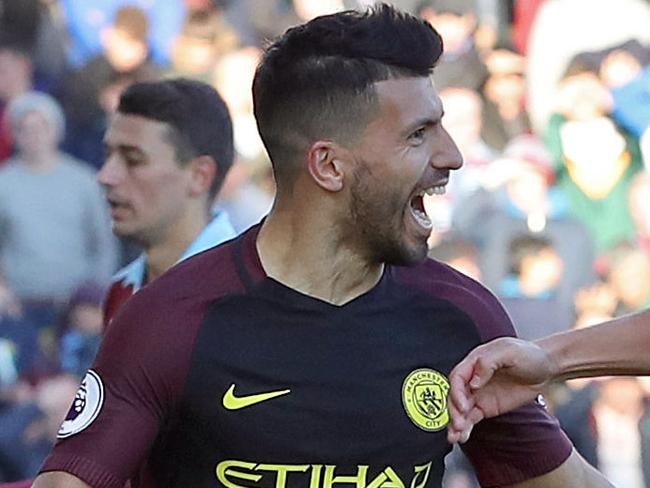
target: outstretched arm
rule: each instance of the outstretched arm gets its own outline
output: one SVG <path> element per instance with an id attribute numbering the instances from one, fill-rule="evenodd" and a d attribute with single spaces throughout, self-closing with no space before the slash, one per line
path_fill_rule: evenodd
<path id="1" fill-rule="evenodd" d="M 448 430 L 449 442 L 464 442 L 468 437 L 474 424 L 485 418 L 502 414 L 535 399 L 545 384 L 556 380 L 604 375 L 650 375 L 650 309 L 595 326 L 553 335 L 533 342 L 512 338 L 500 338 L 476 348 L 453 370 L 450 376 L 451 388 L 449 406 L 452 421 Z"/>

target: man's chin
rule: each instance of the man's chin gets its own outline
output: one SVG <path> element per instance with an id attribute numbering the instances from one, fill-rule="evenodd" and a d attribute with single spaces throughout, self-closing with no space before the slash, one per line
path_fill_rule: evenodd
<path id="1" fill-rule="evenodd" d="M 422 262 L 426 259 L 428 252 L 428 247 L 426 241 L 425 242 L 416 244 L 405 244 L 403 243 L 385 254 L 383 261 L 386 264 L 396 266 L 414 266 Z"/>
<path id="2" fill-rule="evenodd" d="M 113 221 L 112 226 L 112 231 L 115 236 L 121 239 L 132 240 L 136 240 L 136 232 L 129 226 L 124 222 Z"/>

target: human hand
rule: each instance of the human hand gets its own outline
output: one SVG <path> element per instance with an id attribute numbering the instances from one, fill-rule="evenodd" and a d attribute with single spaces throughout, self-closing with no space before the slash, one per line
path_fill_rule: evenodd
<path id="1" fill-rule="evenodd" d="M 450 374 L 450 390 L 448 404 L 451 420 L 448 429 L 448 441 L 451 443 L 467 441 L 475 424 L 483 419 L 500 415 L 531 401 L 538 396 L 543 386 L 552 379 L 556 368 L 549 356 L 543 349 L 534 343 L 514 338 L 507 337 L 496 339 L 478 347 L 468 354 L 466 358 L 458 364 Z"/>

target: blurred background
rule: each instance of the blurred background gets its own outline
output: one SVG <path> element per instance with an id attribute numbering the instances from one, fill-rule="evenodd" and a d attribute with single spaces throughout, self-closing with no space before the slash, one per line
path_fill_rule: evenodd
<path id="1" fill-rule="evenodd" d="M 257 222 L 269 210 L 274 190 L 269 163 L 256 131 L 250 91 L 254 70 L 264 44 L 291 26 L 322 14 L 371 5 L 369 0 L 0 0 L 0 482 L 33 477 L 51 446 L 79 382 L 99 346 L 102 327 L 102 302 L 110 276 L 140 252 L 131 244 L 114 240 L 100 189 L 93 177 L 103 160 L 102 136 L 122 90 L 135 81 L 183 75 L 213 84 L 226 100 L 234 121 L 237 159 L 214 206 L 227 210 L 238 232 Z M 393 0 L 396 5 L 430 21 L 444 37 L 445 52 L 432 76 L 447 111 L 443 122 L 461 149 L 466 166 L 453 176 L 446 195 L 426 197 L 426 208 L 437 224 L 430 240 L 430 254 L 482 282 L 501 298 L 522 337 L 530 339 L 608 319 L 650 306 L 650 0 Z M 621 488 L 650 488 L 650 383 L 634 377 L 572 381 L 547 391 L 547 402 L 582 455 Z M 13 158 L 55 154 L 83 162 L 87 175 L 74 179 L 33 182 L 10 168 Z M 478 487 L 463 455 L 455 451 L 449 457 L 445 488 Z M 76 212 L 59 214 L 47 201 L 65 199 Z"/>

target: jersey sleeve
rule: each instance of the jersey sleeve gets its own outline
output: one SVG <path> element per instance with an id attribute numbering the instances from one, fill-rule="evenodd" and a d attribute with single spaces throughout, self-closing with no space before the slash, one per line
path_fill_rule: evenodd
<path id="1" fill-rule="evenodd" d="M 480 422 L 475 427 L 469 441 L 461 447 L 473 465 L 482 487 L 489 487 L 507 486 L 540 476 L 554 470 L 565 462 L 571 453 L 573 446 L 560 427 L 558 422 L 540 403 L 534 402 L 506 414 Z M 482 340 L 487 341 L 499 336 L 516 336 L 515 330 L 509 317 L 499 301 L 486 289 L 481 287 L 465 299 L 473 301 L 472 307 L 463 307 L 469 314 L 476 325 Z"/>
<path id="2" fill-rule="evenodd" d="M 193 324 L 199 322 L 202 312 L 193 300 L 161 295 L 154 284 L 134 296 L 122 307 L 113 320 L 94 364 L 86 376 L 59 432 L 57 443 L 40 471 L 66 471 L 94 487 L 123 488 L 126 481 L 138 471 L 155 441 L 161 427 L 169 420 L 180 397 L 187 372 L 196 328 Z"/>

